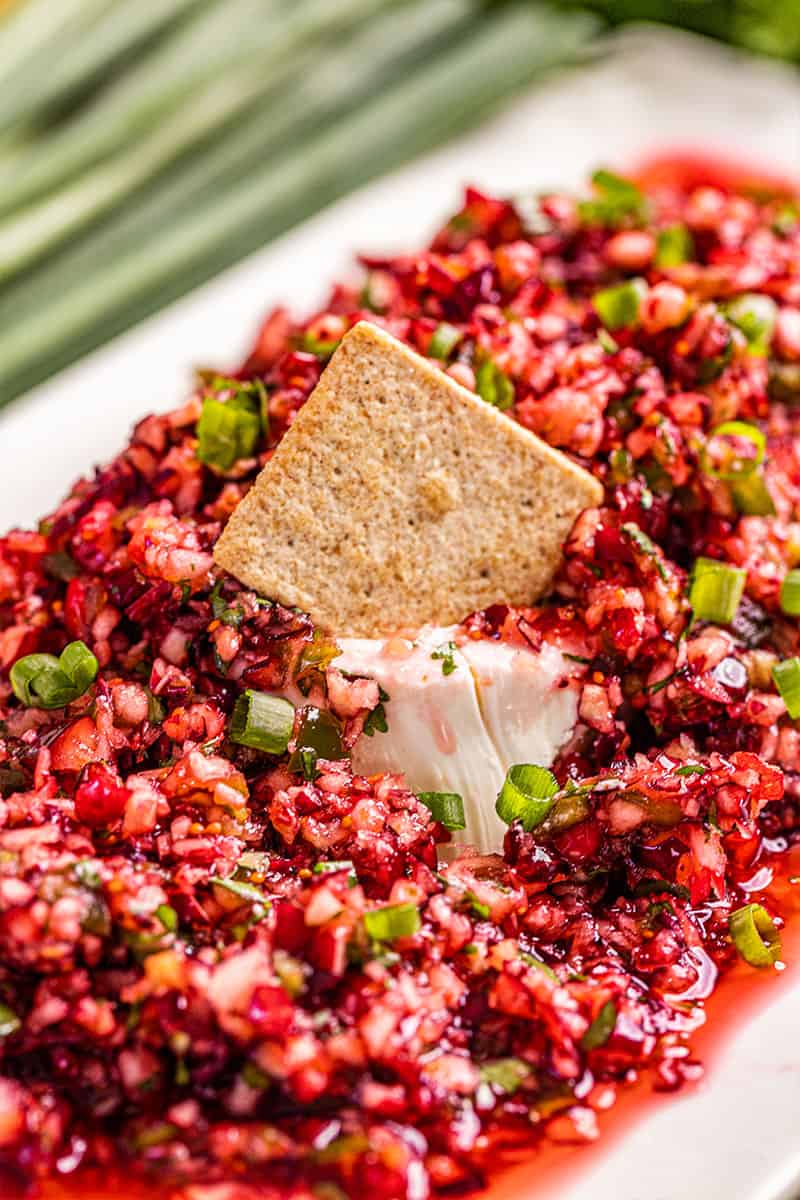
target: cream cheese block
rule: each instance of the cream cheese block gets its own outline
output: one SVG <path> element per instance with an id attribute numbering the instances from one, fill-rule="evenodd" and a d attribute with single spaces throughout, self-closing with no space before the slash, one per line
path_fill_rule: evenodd
<path id="1" fill-rule="evenodd" d="M 487 639 L 472 640 L 458 627 L 426 627 L 413 638 L 337 638 L 341 651 L 333 665 L 350 674 L 374 678 L 390 698 L 385 703 L 388 732 L 360 737 L 353 749 L 353 769 L 366 776 L 386 771 L 402 773 L 411 790 L 457 792 L 464 800 L 466 830 L 454 834 L 456 840 L 477 846 L 482 852 L 499 849 L 507 826 L 495 814 L 495 800 L 509 767 L 522 761 L 549 767 L 577 721 L 577 700 L 570 665 L 556 647 L 545 645 L 538 651 Z"/>

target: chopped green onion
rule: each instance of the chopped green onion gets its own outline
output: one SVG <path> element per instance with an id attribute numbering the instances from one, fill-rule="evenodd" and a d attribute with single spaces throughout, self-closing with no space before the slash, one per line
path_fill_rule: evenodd
<path id="1" fill-rule="evenodd" d="M 736 614 L 743 594 L 747 570 L 701 556 L 694 563 L 689 598 L 696 619 L 722 624 L 730 624 Z"/>
<path id="2" fill-rule="evenodd" d="M 553 981 L 557 983 L 559 982 L 558 976 L 554 970 L 544 962 L 528 952 L 522 951 L 519 958 L 528 966 L 541 971 L 549 977 Z"/>
<path id="3" fill-rule="evenodd" d="M 772 667 L 772 676 L 776 686 L 784 702 L 790 718 L 794 720 L 800 717 L 800 658 L 793 657 L 776 664 Z"/>
<path id="4" fill-rule="evenodd" d="M 270 901 L 260 890 L 251 884 L 230 878 L 214 877 L 211 882 L 229 891 L 239 899 L 257 905 L 262 905 L 269 909 Z"/>
<path id="5" fill-rule="evenodd" d="M 450 831 L 464 830 L 466 826 L 463 799 L 459 794 L 440 792 L 421 792 L 416 796 L 430 811 L 434 819 Z"/>
<path id="6" fill-rule="evenodd" d="M 559 790 L 558 782 L 549 770 L 535 764 L 518 764 L 510 767 L 496 802 L 496 813 L 508 825 L 519 819 L 525 830 L 530 831 L 543 822 L 554 804 L 554 798 Z"/>
<path id="7" fill-rule="evenodd" d="M 654 262 L 657 268 L 667 268 L 679 265 L 694 258 L 694 244 L 691 234 L 685 225 L 677 223 L 666 227 L 660 231 L 657 237 L 657 244 Z"/>
<path id="8" fill-rule="evenodd" d="M 620 284 L 596 292 L 592 298 L 592 304 L 603 325 L 612 332 L 632 325 L 637 321 L 641 302 L 647 291 L 647 284 L 645 280 L 637 277 Z"/>
<path id="9" fill-rule="evenodd" d="M 329 862 L 323 863 L 314 863 L 313 870 L 313 875 L 336 875 L 336 871 L 347 871 L 350 878 L 350 886 L 357 882 L 357 877 L 355 873 L 355 867 L 349 858 L 343 858 L 341 859 L 329 859 Z"/>
<path id="10" fill-rule="evenodd" d="M 656 546 L 647 534 L 633 522 L 627 522 L 622 525 L 622 530 L 640 551 L 651 559 L 661 579 L 666 582 L 668 577 L 665 565 Z"/>
<path id="11" fill-rule="evenodd" d="M 237 859 L 237 866 L 248 871 L 264 873 L 270 868 L 271 856 L 268 852 L 260 851 L 246 851 Z"/>
<path id="12" fill-rule="evenodd" d="M 510 1057 L 484 1063 L 480 1069 L 481 1081 L 492 1086 L 509 1095 L 513 1094 L 525 1080 L 532 1074 L 532 1068 L 520 1058 Z"/>
<path id="13" fill-rule="evenodd" d="M 610 1000 L 605 1003 L 584 1034 L 581 1040 L 581 1048 L 587 1051 L 601 1047 L 609 1040 L 615 1028 L 617 1019 L 617 1010 L 614 1001 Z"/>
<path id="14" fill-rule="evenodd" d="M 15 1012 L 8 1006 L 4 1003 L 0 1003 L 0 1038 L 4 1038 L 12 1035 L 20 1029 L 22 1022 Z"/>
<path id="15" fill-rule="evenodd" d="M 795 616 L 800 616 L 800 569 L 793 569 L 788 571 L 783 580 L 780 591 L 780 603 L 782 611 L 788 615 Z"/>
<path id="16" fill-rule="evenodd" d="M 486 359 L 478 366 L 475 374 L 476 382 L 476 391 L 485 402 L 505 412 L 513 406 L 515 398 L 514 386 L 510 379 L 501 371 L 491 359 Z"/>
<path id="17" fill-rule="evenodd" d="M 655 894 L 668 894 L 687 901 L 690 899 L 690 891 L 683 885 L 652 877 L 641 880 L 635 887 L 633 893 L 636 898 Z"/>
<path id="18" fill-rule="evenodd" d="M 81 885 L 92 890 L 98 890 L 102 885 L 102 878 L 98 869 L 99 865 L 97 861 L 90 858 L 75 861 L 73 867 L 73 871 L 76 878 Z"/>
<path id="19" fill-rule="evenodd" d="M 283 697 L 247 689 L 236 701 L 229 725 L 229 735 L 232 741 L 271 754 L 281 754 L 285 752 L 293 731 L 295 711 L 291 703 Z"/>
<path id="20" fill-rule="evenodd" d="M 308 333 L 304 333 L 300 343 L 300 348 L 304 351 L 313 355 L 322 360 L 326 360 L 330 358 L 338 347 L 340 339 L 332 340 L 320 340 Z"/>
<path id="21" fill-rule="evenodd" d="M 8 674 L 15 695 L 24 705 L 46 709 L 61 708 L 83 695 L 95 680 L 98 669 L 98 661 L 82 641 L 76 641 L 69 644 L 58 658 L 52 654 L 37 653 L 28 655 L 16 661 Z"/>
<path id="22" fill-rule="evenodd" d="M 777 929 L 772 919 L 762 905 L 755 903 L 750 903 L 731 913 L 729 919 L 729 932 L 738 952 L 753 967 L 765 967 L 774 965 L 781 955 L 781 940 Z"/>
<path id="23" fill-rule="evenodd" d="M 754 473 L 764 460 L 766 452 L 766 438 L 763 432 L 751 424 L 734 420 L 722 424 L 711 431 L 701 454 L 701 467 L 704 473 L 712 478 L 730 482 L 735 482 Z M 714 444 L 719 439 L 732 439 L 718 466 L 711 452 Z M 735 440 L 748 442 L 753 451 L 749 454 L 736 453 Z"/>
<path id="24" fill-rule="evenodd" d="M 766 355 L 772 336 L 778 312 L 776 303 L 770 296 L 760 293 L 745 293 L 729 303 L 726 308 L 726 316 L 745 336 L 751 353 L 762 356 Z"/>
<path id="25" fill-rule="evenodd" d="M 174 933 L 177 931 L 179 922 L 177 913 L 173 907 L 167 904 L 161 904 L 155 909 L 155 914 L 167 932 Z"/>
<path id="26" fill-rule="evenodd" d="M 442 671 L 443 675 L 448 676 L 456 670 L 458 665 L 455 660 L 456 645 L 453 641 L 448 641 L 435 649 L 430 656 L 432 660 L 442 660 Z"/>
<path id="27" fill-rule="evenodd" d="M 578 206 L 579 214 L 584 223 L 615 227 L 627 218 L 642 219 L 646 216 L 647 204 L 645 196 L 635 183 L 608 170 L 601 169 L 594 172 L 592 179 L 596 194 L 593 199 L 580 202 Z"/>
<path id="28" fill-rule="evenodd" d="M 454 325 L 444 322 L 438 325 L 434 331 L 430 340 L 427 353 L 429 357 L 445 361 L 449 358 L 453 350 L 462 337 L 462 332 Z"/>
<path id="29" fill-rule="evenodd" d="M 679 776 L 704 775 L 707 769 L 703 766 L 699 764 L 687 763 L 676 770 L 675 774 Z"/>
<path id="30" fill-rule="evenodd" d="M 201 414 L 197 426 L 197 458 L 208 466 L 224 471 L 230 470 L 240 459 L 253 457 L 261 435 L 264 406 L 263 384 L 259 393 L 255 391 L 253 385 L 242 385 L 233 380 L 217 379 L 213 383 L 214 393 L 205 397 Z"/>
<path id="31" fill-rule="evenodd" d="M 744 478 L 730 484 L 731 496 L 736 506 L 737 511 L 745 515 L 774 516 L 776 512 L 775 505 L 764 478 L 761 472 L 754 472 Z"/>
<path id="32" fill-rule="evenodd" d="M 316 759 L 339 760 L 345 757 L 347 753 L 342 738 L 342 727 L 340 721 L 330 712 L 309 705 L 302 713 L 302 718 L 296 741 L 296 749 L 289 762 L 289 769 L 305 771 L 312 766 L 311 754 L 313 754 L 313 766 L 316 773 Z"/>
<path id="33" fill-rule="evenodd" d="M 605 352 L 609 354 L 616 354 L 619 350 L 619 345 L 606 329 L 602 328 L 597 332 L 597 340 Z"/>
<path id="34" fill-rule="evenodd" d="M 366 932 L 374 941 L 389 941 L 412 936 L 418 932 L 421 927 L 421 917 L 417 906 L 411 903 L 401 903 L 365 912 L 363 919 Z"/>

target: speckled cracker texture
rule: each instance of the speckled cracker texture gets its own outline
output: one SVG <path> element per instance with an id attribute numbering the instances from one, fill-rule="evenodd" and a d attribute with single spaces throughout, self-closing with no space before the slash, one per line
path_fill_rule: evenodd
<path id="1" fill-rule="evenodd" d="M 602 487 L 593 477 L 379 328 L 362 321 L 343 338 L 315 389 L 251 489 L 232 516 L 214 551 L 217 563 L 259 594 L 307 611 L 319 626 L 337 633 L 370 636 L 415 628 L 426 622 L 447 624 L 495 602 L 529 604 L 546 593 L 560 562 L 563 542 L 579 512 L 602 501 Z"/>

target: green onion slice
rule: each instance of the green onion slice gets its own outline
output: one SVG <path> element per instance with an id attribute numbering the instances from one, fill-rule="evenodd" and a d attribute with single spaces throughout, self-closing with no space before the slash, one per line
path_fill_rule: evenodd
<path id="1" fill-rule="evenodd" d="M 722 424 L 712 430 L 701 454 L 701 468 L 708 477 L 733 483 L 749 476 L 757 470 L 764 460 L 766 449 L 766 436 L 760 429 L 748 423 L 734 420 Z M 748 453 L 742 453 L 742 443 L 746 444 Z M 721 446 L 714 445 L 721 442 Z"/>
<path id="2" fill-rule="evenodd" d="M 745 336 L 751 353 L 763 356 L 767 353 L 776 321 L 778 309 L 776 303 L 770 296 L 760 293 L 745 293 L 736 298 L 726 306 L 726 316 Z"/>
<path id="3" fill-rule="evenodd" d="M 243 384 L 235 380 L 219 378 L 213 381 L 214 393 L 205 397 L 197 428 L 197 458 L 208 466 L 224 471 L 230 470 L 240 459 L 252 457 L 256 450 L 263 428 L 266 424 L 266 393 L 263 385 L 258 382 Z"/>
<path id="4" fill-rule="evenodd" d="M 232 741 L 271 754 L 281 754 L 285 752 L 293 731 L 295 711 L 291 703 L 283 697 L 247 689 L 236 701 L 229 725 L 229 735 Z"/>
<path id="5" fill-rule="evenodd" d="M 363 919 L 366 932 L 374 941 L 392 941 L 399 938 L 410 937 L 417 933 L 421 927 L 421 917 L 417 906 L 411 903 L 391 905 L 365 912 Z"/>
<path id="6" fill-rule="evenodd" d="M 167 932 L 174 933 L 177 931 L 179 923 L 177 911 L 170 905 L 165 903 L 158 906 L 155 911 L 155 914 Z"/>
<path id="7" fill-rule="evenodd" d="M 509 1095 L 514 1093 L 519 1087 L 532 1073 L 532 1069 L 529 1064 L 518 1058 L 511 1057 L 485 1062 L 480 1069 L 481 1081 Z"/>
<path id="8" fill-rule="evenodd" d="M 743 594 L 746 578 L 746 570 L 705 557 L 700 557 L 695 561 L 690 589 L 689 598 L 696 619 L 722 624 L 729 624 L 734 618 Z"/>
<path id="9" fill-rule="evenodd" d="M 780 605 L 783 612 L 792 616 L 800 616 L 800 569 L 793 569 L 788 571 L 781 585 L 780 594 Z"/>
<path id="10" fill-rule="evenodd" d="M 485 402 L 504 412 L 513 406 L 515 399 L 514 385 L 511 381 L 496 365 L 491 359 L 486 359 L 476 368 L 476 391 Z"/>
<path id="11" fill-rule="evenodd" d="M 663 228 L 658 234 L 656 252 L 654 260 L 655 266 L 662 269 L 676 266 L 691 260 L 695 257 L 693 240 L 691 234 L 685 225 L 678 223 Z"/>
<path id="12" fill-rule="evenodd" d="M 555 797 L 559 790 L 558 782 L 549 770 L 535 764 L 518 764 L 510 767 L 496 802 L 496 813 L 508 825 L 519 819 L 525 830 L 530 831 L 543 822 L 553 806 Z"/>
<path id="13" fill-rule="evenodd" d="M 610 1000 L 605 1003 L 584 1034 L 581 1040 L 581 1047 L 585 1050 L 592 1050 L 603 1046 L 610 1038 L 616 1025 L 617 1017 L 617 1010 L 614 1001 Z"/>
<path id="14" fill-rule="evenodd" d="M 22 1022 L 15 1012 L 8 1006 L 4 1003 L 0 1003 L 0 1039 L 10 1036 L 20 1029 Z"/>
<path id="15" fill-rule="evenodd" d="M 602 324 L 612 332 L 633 325 L 637 321 L 641 302 L 647 291 L 647 284 L 645 280 L 637 277 L 626 281 L 621 284 L 604 289 L 595 293 L 592 299 L 593 306 Z"/>
<path id="16" fill-rule="evenodd" d="M 775 684 L 786 706 L 787 711 L 791 719 L 794 720 L 800 717 L 800 658 L 794 657 L 775 664 L 772 668 L 772 676 Z"/>
<path id="17" fill-rule="evenodd" d="M 458 793 L 432 792 L 423 792 L 417 794 L 417 798 L 429 809 L 434 819 L 450 831 L 464 830 L 466 826 L 463 799 Z"/>
<path id="18" fill-rule="evenodd" d="M 36 653 L 25 656 L 14 663 L 9 674 L 12 689 L 19 700 L 27 706 L 48 709 L 61 708 L 83 695 L 97 676 L 98 660 L 81 640 L 69 644 L 58 658 L 52 654 Z"/>
<path id="19" fill-rule="evenodd" d="M 449 358 L 453 350 L 462 337 L 462 332 L 454 325 L 445 322 L 438 324 L 431 337 L 427 352 L 429 357 L 445 361 Z"/>
<path id="20" fill-rule="evenodd" d="M 241 900 L 257 905 L 262 905 L 268 908 L 272 907 L 268 898 L 260 889 L 251 884 L 231 878 L 213 877 L 210 882 L 227 890 Z"/>
<path id="21" fill-rule="evenodd" d="M 731 913 L 729 919 L 729 932 L 738 952 L 753 967 L 766 967 L 774 965 L 781 955 L 781 940 L 777 929 L 772 919 L 762 905 L 755 903 L 750 903 Z"/>
<path id="22" fill-rule="evenodd" d="M 775 505 L 763 475 L 758 471 L 730 484 L 731 496 L 739 513 L 746 515 L 769 516 L 774 516 L 776 512 Z"/>

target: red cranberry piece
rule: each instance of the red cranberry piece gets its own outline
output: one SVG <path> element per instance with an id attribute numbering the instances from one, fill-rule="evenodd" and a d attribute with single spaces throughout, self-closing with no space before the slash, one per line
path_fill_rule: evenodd
<path id="1" fill-rule="evenodd" d="M 90 763 L 82 772 L 74 797 L 76 817 L 79 821 L 97 828 L 110 826 L 122 817 L 129 794 L 108 769 L 100 764 Z"/>

